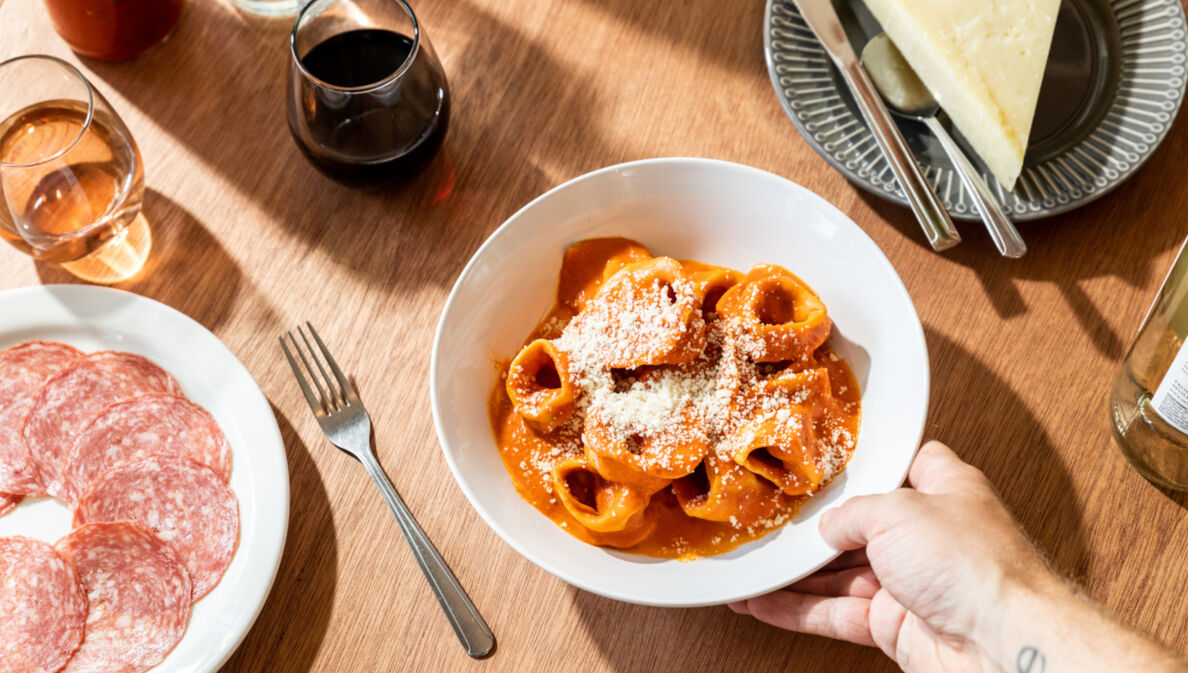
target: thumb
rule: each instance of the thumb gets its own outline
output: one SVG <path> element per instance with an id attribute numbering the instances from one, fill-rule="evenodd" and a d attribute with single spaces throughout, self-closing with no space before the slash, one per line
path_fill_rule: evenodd
<path id="1" fill-rule="evenodd" d="M 890 504 L 889 499 L 900 497 L 900 490 L 890 494 L 859 496 L 850 499 L 837 508 L 824 512 L 820 522 L 820 532 L 826 543 L 838 550 L 847 551 L 861 548 L 867 545 L 885 516 L 894 509 Z"/>
<path id="2" fill-rule="evenodd" d="M 909 472 L 908 481 L 913 488 L 922 493 L 938 493 L 968 491 L 975 485 L 981 487 L 985 477 L 977 469 L 961 460 L 959 456 L 948 447 L 940 442 L 934 440 L 926 443 L 919 450 Z"/>

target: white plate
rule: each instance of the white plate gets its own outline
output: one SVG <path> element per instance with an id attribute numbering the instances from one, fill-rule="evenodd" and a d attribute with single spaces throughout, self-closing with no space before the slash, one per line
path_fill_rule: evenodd
<path id="1" fill-rule="evenodd" d="M 618 600 L 657 606 L 692 606 L 717 604 L 762 594 L 807 575 L 837 555 L 818 535 L 820 512 L 854 495 L 888 492 L 901 485 L 922 435 L 928 399 L 929 367 L 922 329 L 909 297 L 895 271 L 873 242 L 849 219 L 823 199 L 796 184 L 757 169 L 720 161 L 676 158 L 626 163 L 579 177 L 539 197 L 505 222 L 474 255 L 453 288 L 438 326 L 430 371 L 431 398 L 438 436 L 456 480 L 478 513 L 504 540 L 533 563 L 573 585 Z M 690 562 L 655 559 L 586 545 L 564 532 L 517 495 L 497 452 L 486 406 L 498 374 L 493 361 L 511 358 L 553 303 L 562 255 L 567 245 L 585 238 L 614 235 L 636 238 L 655 254 L 698 260 L 745 270 L 760 262 L 778 263 L 800 276 L 821 294 L 835 323 L 834 346 L 850 363 L 863 390 L 863 417 L 856 450 L 847 471 L 807 504 L 792 524 L 726 554 Z"/>
<path id="2" fill-rule="evenodd" d="M 236 553 L 219 585 L 194 605 L 188 627 L 180 643 L 153 672 L 158 673 L 205 673 L 217 670 L 233 652 L 253 624 L 269 593 L 282 553 L 288 517 L 288 474 L 284 446 L 271 407 L 251 375 L 234 354 L 204 327 L 178 311 L 145 297 L 108 288 L 88 286 L 53 285 L 29 287 L 0 292 L 0 349 L 35 339 L 65 342 L 85 351 L 118 350 L 146 356 L 175 376 L 187 397 L 213 414 L 230 442 L 233 468 L 230 485 L 239 500 L 240 536 Z M 44 498 L 25 502 L 0 519 L 0 536 L 18 534 L 53 542 L 70 531 L 71 511 L 55 500 Z"/>

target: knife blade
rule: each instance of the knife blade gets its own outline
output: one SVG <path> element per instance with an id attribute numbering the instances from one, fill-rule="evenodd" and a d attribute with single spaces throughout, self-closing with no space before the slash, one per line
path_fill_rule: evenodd
<path id="1" fill-rule="evenodd" d="M 959 243 L 961 238 L 935 192 L 927 181 L 874 86 L 858 59 L 830 0 L 793 0 L 809 28 L 815 35 L 831 58 L 854 97 L 861 113 L 905 194 L 932 248 L 937 251 L 945 250 Z"/>

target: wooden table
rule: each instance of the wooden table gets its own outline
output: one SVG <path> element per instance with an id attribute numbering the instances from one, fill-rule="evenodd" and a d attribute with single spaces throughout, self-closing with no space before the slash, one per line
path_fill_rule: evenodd
<path id="1" fill-rule="evenodd" d="M 39 0 L 7 0 L 0 9 L 0 58 L 45 51 L 78 63 L 125 119 L 143 150 L 155 247 L 145 273 L 120 287 L 177 307 L 211 329 L 244 361 L 272 402 L 287 446 L 292 492 L 289 537 L 271 598 L 225 671 L 561 671 L 566 670 L 891 671 L 895 666 L 875 650 L 784 632 L 720 608 L 667 610 L 618 603 L 572 588 L 521 558 L 479 519 L 456 486 L 434 439 L 426 381 L 432 333 L 447 292 L 469 256 L 502 220 L 545 189 L 590 170 L 627 160 L 672 155 L 716 157 L 748 164 L 791 178 L 835 203 L 873 238 L 898 270 L 919 310 L 931 353 L 933 392 L 927 431 L 988 473 L 1026 529 L 1058 567 L 1122 617 L 1181 651 L 1188 649 L 1188 603 L 1177 597 L 1188 581 L 1188 500 L 1144 482 L 1113 445 L 1106 416 L 1108 390 L 1132 337 L 1186 229 L 1188 124 L 1176 126 L 1150 162 L 1117 191 L 1071 214 L 1020 227 L 1031 249 L 1023 260 L 1000 259 L 980 227 L 965 224 L 966 243 L 940 256 L 928 250 L 910 212 L 867 195 L 840 177 L 798 137 L 776 100 L 765 68 L 762 45 L 763 2 L 592 0 L 419 0 L 416 7 L 448 72 L 455 108 L 444 157 L 409 187 L 379 195 L 347 190 L 326 180 L 305 162 L 289 137 L 283 115 L 288 22 L 242 15 L 223 0 L 192 0 L 170 40 L 132 62 L 113 64 L 77 58 L 55 35 Z M 464 656 L 381 499 L 359 466 L 324 442 L 281 357 L 274 334 L 311 317 L 358 379 L 376 424 L 378 450 L 403 495 L 488 619 L 501 643 L 493 658 L 477 663 Z M 7 247 L 0 249 L 0 289 L 75 280 L 53 266 L 37 264 Z"/>

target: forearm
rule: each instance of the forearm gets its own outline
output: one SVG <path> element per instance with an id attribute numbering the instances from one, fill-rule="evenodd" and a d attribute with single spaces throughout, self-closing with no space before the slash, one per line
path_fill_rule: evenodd
<path id="1" fill-rule="evenodd" d="M 1025 587 L 1017 584 L 1006 589 L 997 625 L 991 627 L 984 643 L 984 653 L 990 657 L 992 666 L 1009 673 L 1115 673 L 1119 671 L 1142 671 L 1146 673 L 1188 673 L 1188 664 L 1159 645 L 1118 622 L 1056 577 L 1039 579 Z"/>

